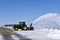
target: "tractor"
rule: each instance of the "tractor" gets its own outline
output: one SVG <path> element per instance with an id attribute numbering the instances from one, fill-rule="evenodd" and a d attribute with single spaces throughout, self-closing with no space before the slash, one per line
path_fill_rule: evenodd
<path id="1" fill-rule="evenodd" d="M 30 27 L 27 27 L 26 23 L 25 22 L 20 22 L 19 24 L 15 24 L 11 25 L 13 24 L 7 25 L 4 26 L 13 26 L 13 29 L 16 31 L 18 31 L 18 29 L 25 30 L 33 30 L 34 28 L 33 29 L 32 24 L 31 22 Z"/>

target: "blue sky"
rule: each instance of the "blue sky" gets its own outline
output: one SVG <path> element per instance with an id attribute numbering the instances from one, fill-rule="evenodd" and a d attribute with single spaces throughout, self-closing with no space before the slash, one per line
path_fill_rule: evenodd
<path id="1" fill-rule="evenodd" d="M 40 16 L 45 14 L 46 13 L 60 13 L 60 0 L 0 0 L 0 25 L 9 23 L 12 24 L 10 23 L 14 24 L 12 23 L 18 23 L 20 21 L 25 21 L 28 25 L 30 23 Z"/>

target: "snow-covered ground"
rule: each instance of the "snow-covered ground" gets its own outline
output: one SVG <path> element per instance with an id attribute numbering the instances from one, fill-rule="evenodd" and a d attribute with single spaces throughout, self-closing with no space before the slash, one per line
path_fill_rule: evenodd
<path id="1" fill-rule="evenodd" d="M 34 40 L 60 40 L 60 30 L 56 29 L 48 29 L 42 28 L 44 29 L 30 31 L 20 31 L 22 30 L 15 31 L 16 33 L 21 35 L 27 38 Z M 12 39 L 17 40 L 19 40 L 18 36 L 17 38 L 16 35 L 11 35 Z M 3 38 L 1 34 L 0 36 L 0 40 L 3 40 Z M 7 28 L 14 29 L 10 27 L 9 27 Z"/>
<path id="2" fill-rule="evenodd" d="M 33 40 L 41 40 L 39 39 L 44 40 L 44 39 L 47 40 L 60 40 L 60 30 L 54 29 L 40 29 L 40 30 L 28 31 L 16 31 L 17 33 L 25 36 L 28 38 L 29 38 Z"/>
<path id="3" fill-rule="evenodd" d="M 39 35 L 43 35 L 39 32 L 41 31 L 36 30 L 34 31 L 16 31 L 17 33 L 22 35 L 28 38 L 35 40 L 36 39 L 40 39 L 41 36 Z"/>

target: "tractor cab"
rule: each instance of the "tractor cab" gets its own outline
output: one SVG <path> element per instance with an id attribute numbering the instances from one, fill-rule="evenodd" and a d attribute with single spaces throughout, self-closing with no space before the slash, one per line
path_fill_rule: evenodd
<path id="1" fill-rule="evenodd" d="M 20 22 L 19 25 L 23 27 L 25 24 L 25 22 Z"/>
<path id="2" fill-rule="evenodd" d="M 27 27 L 25 23 L 26 22 L 21 22 L 19 23 L 19 27 L 21 30 L 24 26 Z"/>

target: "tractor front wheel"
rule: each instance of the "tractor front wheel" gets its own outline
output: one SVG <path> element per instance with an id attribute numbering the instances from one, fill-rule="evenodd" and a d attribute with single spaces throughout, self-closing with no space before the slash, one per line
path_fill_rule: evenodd
<path id="1" fill-rule="evenodd" d="M 14 28 L 15 31 L 18 31 L 18 28 Z"/>

